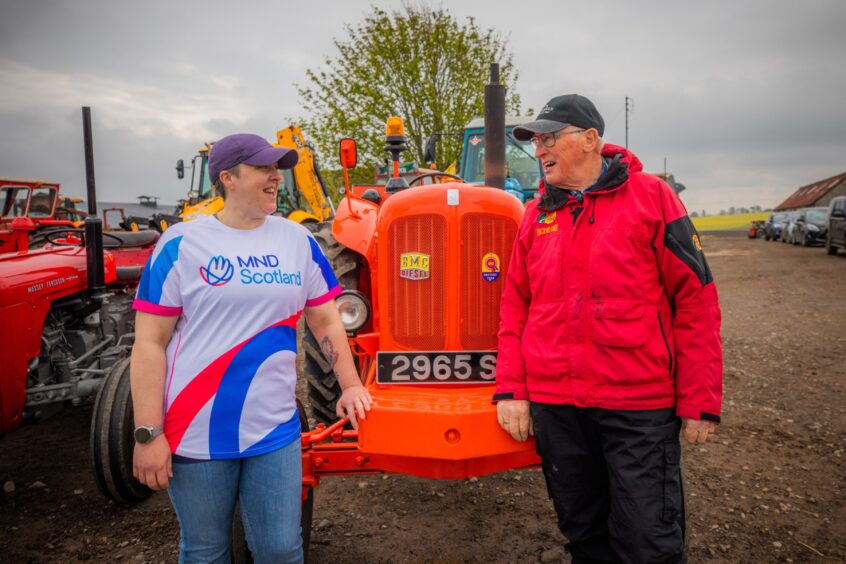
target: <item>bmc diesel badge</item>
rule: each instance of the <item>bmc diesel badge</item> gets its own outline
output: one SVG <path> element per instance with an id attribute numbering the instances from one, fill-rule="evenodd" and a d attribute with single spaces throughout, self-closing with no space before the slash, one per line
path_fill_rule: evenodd
<path id="1" fill-rule="evenodd" d="M 421 280 L 430 278 L 430 255 L 415 252 L 403 253 L 400 256 L 400 277 L 411 280 Z"/>

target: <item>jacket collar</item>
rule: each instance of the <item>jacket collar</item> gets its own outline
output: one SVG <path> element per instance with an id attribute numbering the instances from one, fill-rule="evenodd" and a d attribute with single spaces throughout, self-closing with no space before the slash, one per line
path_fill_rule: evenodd
<path id="1" fill-rule="evenodd" d="M 604 171 L 593 185 L 583 191 L 565 189 L 546 183 L 542 179 L 541 197 L 537 208 L 546 211 L 554 211 L 564 206 L 571 198 L 580 202 L 584 199 L 582 194 L 612 191 L 624 183 L 629 178 L 629 164 L 623 160 L 624 153 L 617 153 L 612 155 L 602 155 Z"/>

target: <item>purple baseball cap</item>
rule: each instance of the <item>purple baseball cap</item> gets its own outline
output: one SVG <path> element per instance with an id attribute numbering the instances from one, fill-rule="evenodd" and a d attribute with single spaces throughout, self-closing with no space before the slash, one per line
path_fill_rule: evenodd
<path id="1" fill-rule="evenodd" d="M 209 154 L 208 164 L 211 183 L 218 179 L 221 172 L 242 163 L 257 166 L 265 166 L 276 163 L 280 169 L 291 169 L 298 163 L 298 152 L 292 149 L 276 147 L 260 136 L 253 134 L 241 133 L 227 136 L 214 143 Z"/>

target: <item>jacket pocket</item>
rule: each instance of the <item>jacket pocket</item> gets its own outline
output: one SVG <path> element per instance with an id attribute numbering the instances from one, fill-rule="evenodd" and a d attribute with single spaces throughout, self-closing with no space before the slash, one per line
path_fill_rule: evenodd
<path id="1" fill-rule="evenodd" d="M 646 343 L 655 328 L 651 316 L 645 316 L 646 304 L 639 300 L 627 299 L 594 299 L 591 303 L 591 326 L 593 340 L 596 344 L 615 347 L 638 347 Z"/>
<path id="2" fill-rule="evenodd" d="M 536 302 L 531 305 L 521 344 L 526 373 L 529 378 L 541 380 L 557 380 L 567 373 L 568 360 L 567 355 L 567 336 L 569 325 L 567 319 L 567 310 L 563 301 L 548 302 Z"/>

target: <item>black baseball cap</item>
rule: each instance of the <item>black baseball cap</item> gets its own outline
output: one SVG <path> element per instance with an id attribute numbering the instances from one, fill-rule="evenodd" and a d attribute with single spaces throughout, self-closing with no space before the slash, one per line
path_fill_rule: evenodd
<path id="1" fill-rule="evenodd" d="M 241 133 L 230 135 L 214 143 L 209 154 L 208 164 L 211 183 L 215 182 L 218 178 L 220 173 L 242 163 L 257 166 L 264 166 L 277 163 L 279 169 L 289 169 L 294 167 L 298 160 L 298 154 L 295 150 L 271 145 L 268 141 L 258 135 Z"/>
<path id="2" fill-rule="evenodd" d="M 604 132 L 604 121 L 593 103 L 586 97 L 576 94 L 569 94 L 553 98 L 542 108 L 535 121 L 518 126 L 513 129 L 513 134 L 516 139 L 523 141 L 529 140 L 536 134 L 550 133 L 571 125 L 585 129 L 596 129 L 600 137 Z"/>

